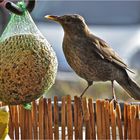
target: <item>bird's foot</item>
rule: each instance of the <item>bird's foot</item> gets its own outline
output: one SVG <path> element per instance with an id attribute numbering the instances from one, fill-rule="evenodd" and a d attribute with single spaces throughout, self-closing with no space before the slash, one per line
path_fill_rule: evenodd
<path id="1" fill-rule="evenodd" d="M 116 104 L 118 103 L 117 100 L 115 93 L 115 91 L 113 91 L 113 94 L 112 101 L 114 104 L 114 109 L 116 109 Z"/>
<path id="2" fill-rule="evenodd" d="M 118 103 L 117 99 L 113 97 L 114 98 L 109 99 L 111 98 L 107 98 L 104 100 L 111 102 L 113 102 L 114 109 L 116 109 L 116 106 Z"/>
<path id="3" fill-rule="evenodd" d="M 114 105 L 114 110 L 115 110 L 118 103 L 119 102 L 115 99 L 112 99 L 112 101 Z"/>

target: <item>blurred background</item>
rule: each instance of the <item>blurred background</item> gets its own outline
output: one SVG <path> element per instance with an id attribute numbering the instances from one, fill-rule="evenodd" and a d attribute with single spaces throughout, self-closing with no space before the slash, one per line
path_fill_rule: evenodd
<path id="1" fill-rule="evenodd" d="M 120 56 L 129 66 L 129 67 L 135 71 L 135 75 L 128 72 L 131 77 L 140 84 L 140 1 L 114 1 L 116 0 L 108 1 L 81 1 L 53 0 L 49 1 L 45 0 L 37 0 L 36 6 L 34 10 L 31 14 L 36 24 L 42 33 L 50 43 L 54 49 L 58 58 L 59 65 L 57 78 L 55 84 L 49 92 L 44 95 L 47 97 L 52 97 L 56 95 L 60 97 L 68 94 L 72 96 L 80 95 L 84 89 L 88 85 L 85 81 L 77 76 L 67 63 L 64 56 L 62 49 L 63 34 L 63 30 L 60 25 L 57 24 L 44 19 L 44 16 L 49 14 L 53 15 L 74 14 L 78 14 L 82 15 L 85 19 L 91 30 L 96 36 L 98 36 L 107 42 Z M 93 99 L 102 98 L 111 98 L 111 82 L 105 82 L 107 83 L 99 82 L 95 82 L 93 86 L 86 92 L 85 96 L 89 97 L 93 97 Z M 9 20 L 10 16 L 9 12 L 4 9 L 0 6 L 0 36 L 3 31 Z M 122 88 L 115 83 L 116 87 L 115 87 L 117 99 L 125 101 L 132 100 L 126 93 Z M 15 0 L 12 1 L 16 2 Z"/>

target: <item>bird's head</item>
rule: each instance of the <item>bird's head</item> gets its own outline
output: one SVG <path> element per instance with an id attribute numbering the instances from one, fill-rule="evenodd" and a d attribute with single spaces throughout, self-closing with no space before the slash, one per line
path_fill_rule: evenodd
<path id="1" fill-rule="evenodd" d="M 63 28 L 66 33 L 72 33 L 70 32 L 75 33 L 80 33 L 84 32 L 88 30 L 88 28 L 83 17 L 77 14 L 73 14 L 75 15 L 70 15 L 56 16 L 48 15 L 44 17 L 49 19 L 52 20 L 61 24 Z"/>

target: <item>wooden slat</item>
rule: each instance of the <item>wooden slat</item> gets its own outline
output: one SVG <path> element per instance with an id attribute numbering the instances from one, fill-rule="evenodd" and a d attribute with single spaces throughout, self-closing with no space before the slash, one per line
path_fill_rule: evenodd
<path id="1" fill-rule="evenodd" d="M 113 99 L 110 103 L 110 112 L 111 120 L 112 134 L 112 139 L 115 140 L 116 138 L 116 113 L 114 109 L 114 102 Z"/>
<path id="2" fill-rule="evenodd" d="M 116 111 L 117 119 L 117 123 L 119 134 L 119 138 L 122 139 L 123 139 L 123 133 L 122 126 L 121 113 L 120 105 L 117 103 L 116 106 Z"/>
<path id="3" fill-rule="evenodd" d="M 96 117 L 97 131 L 97 137 L 98 139 L 102 139 L 102 123 L 101 122 L 102 116 L 101 112 L 102 114 L 101 109 L 101 100 L 96 100 Z"/>
<path id="4" fill-rule="evenodd" d="M 105 101 L 103 99 L 101 102 L 101 110 L 102 114 L 101 112 L 102 116 L 100 117 L 102 117 L 101 121 L 102 125 L 102 139 L 106 139 L 107 138 L 106 127 L 105 113 Z"/>
<path id="5" fill-rule="evenodd" d="M 73 139 L 73 127 L 72 114 L 72 110 L 71 101 L 71 97 L 69 96 L 67 96 L 67 125 L 68 131 L 67 129 L 68 133 L 68 139 Z"/>
<path id="6" fill-rule="evenodd" d="M 140 132 L 140 105 L 139 103 L 138 107 L 139 119 L 137 125 L 137 134 L 139 132 Z M 140 133 L 139 133 L 138 138 L 139 140 L 140 138 Z"/>
<path id="7" fill-rule="evenodd" d="M 39 139 L 44 139 L 44 108 L 43 99 L 42 97 L 39 101 L 39 113 L 38 111 L 39 115 Z"/>
<path id="8" fill-rule="evenodd" d="M 136 107 L 136 118 L 139 118 L 139 105 L 135 105 Z"/>
<path id="9" fill-rule="evenodd" d="M 27 114 L 25 108 L 23 107 L 22 109 L 24 113 L 23 120 L 22 120 L 24 124 L 24 131 L 23 129 L 24 133 L 24 139 L 27 139 L 28 137 L 28 130 L 27 132 L 28 128 L 27 118 L 26 120 L 27 117 Z M 22 115 L 22 114 L 21 113 L 21 115 Z"/>
<path id="10" fill-rule="evenodd" d="M 87 107 L 87 102 L 86 98 L 82 98 L 82 102 L 83 114 L 85 124 L 86 128 L 86 134 L 85 138 L 87 139 L 91 139 L 91 131 L 90 122 L 90 118 L 89 111 Z"/>
<path id="11" fill-rule="evenodd" d="M 83 122 L 82 109 L 82 103 L 80 98 L 78 98 L 78 109 L 77 107 L 78 111 L 78 135 L 79 139 L 83 139 Z"/>
<path id="12" fill-rule="evenodd" d="M 90 99 L 88 99 L 88 105 L 90 116 L 91 130 L 91 139 L 96 139 L 96 135 L 95 126 L 95 114 L 93 101 L 90 97 Z"/>
<path id="13" fill-rule="evenodd" d="M 25 132 L 27 132 L 26 135 L 27 133 L 26 138 L 27 140 L 29 137 L 30 130 L 28 129 L 30 129 L 29 126 L 29 110 L 25 109 L 26 113 L 26 129 L 29 130 Z"/>
<path id="14" fill-rule="evenodd" d="M 128 129 L 128 124 L 127 111 L 127 105 L 128 104 L 124 103 L 124 139 L 127 139 Z"/>
<path id="15" fill-rule="evenodd" d="M 136 139 L 137 134 L 135 133 L 138 132 L 134 130 L 136 130 L 136 120 L 135 122 L 136 114 L 136 106 L 134 105 L 132 105 L 130 109 L 130 113 L 131 127 L 131 139 Z"/>
<path id="16" fill-rule="evenodd" d="M 58 98 L 56 95 L 54 98 L 54 139 L 59 139 L 59 129 L 58 125 L 59 117 L 58 112 L 59 114 L 58 107 Z"/>
<path id="17" fill-rule="evenodd" d="M 31 113 L 32 117 L 32 121 L 33 133 L 33 137 L 35 140 L 38 139 L 38 133 L 37 129 L 38 123 L 38 114 L 36 101 L 33 101 L 32 104 L 32 112 Z"/>
<path id="18" fill-rule="evenodd" d="M 25 112 L 23 107 L 21 104 L 19 107 L 19 121 L 21 133 L 21 139 L 25 139 L 25 137 L 27 129 L 25 129 L 25 120 L 23 119 L 25 119 L 24 115 L 25 117 Z M 26 131 L 25 132 L 25 130 L 26 130 Z"/>
<path id="19" fill-rule="evenodd" d="M 33 137 L 34 139 L 38 139 L 38 133 L 37 129 L 38 123 L 38 117 L 37 106 L 36 101 L 33 101 L 32 104 L 32 112 L 31 113 L 32 117 L 32 121 L 33 133 Z"/>
<path id="20" fill-rule="evenodd" d="M 13 122 L 14 118 L 13 111 L 13 107 L 11 106 L 9 106 L 9 111 L 10 117 L 9 121 L 10 119 L 9 124 L 9 135 L 11 139 L 14 139 L 14 126 Z"/>
<path id="21" fill-rule="evenodd" d="M 82 107 L 83 113 L 84 121 L 88 121 L 89 119 L 89 111 L 88 111 L 86 98 L 82 98 Z"/>
<path id="22" fill-rule="evenodd" d="M 64 140 L 66 136 L 65 134 L 66 120 L 66 110 L 65 101 L 65 97 L 66 96 L 62 97 L 62 101 L 61 114 L 61 119 L 62 133 L 62 139 Z"/>
<path id="23" fill-rule="evenodd" d="M 18 106 L 19 110 L 19 121 L 20 133 L 20 138 L 22 139 L 23 138 L 23 134 L 21 133 L 23 133 L 23 129 L 21 119 L 21 105 Z"/>
<path id="24" fill-rule="evenodd" d="M 29 130 L 29 122 L 28 112 L 25 108 L 24 110 L 25 114 L 24 118 L 25 124 L 24 132 L 25 130 L 26 128 L 26 131 L 24 134 L 26 140 L 27 138 L 28 140 L 29 135 L 29 131 L 28 132 L 27 130 Z"/>
<path id="25" fill-rule="evenodd" d="M 29 120 L 28 118 L 29 122 L 29 126 L 28 129 L 29 127 L 28 139 L 33 139 L 33 135 L 32 126 L 32 119 L 31 110 L 27 110 L 28 112 L 28 116 Z"/>
<path id="26" fill-rule="evenodd" d="M 127 121 L 128 125 L 128 139 L 131 139 L 131 126 L 130 113 L 131 105 L 128 104 L 127 107 L 127 115 L 128 123 Z"/>
<path id="27" fill-rule="evenodd" d="M 140 140 L 140 119 L 136 118 L 136 125 L 137 123 L 136 127 L 137 135 L 137 139 Z"/>
<path id="28" fill-rule="evenodd" d="M 44 139 L 49 139 L 49 129 L 48 126 L 49 128 L 48 124 L 48 120 L 49 122 L 48 117 L 48 108 L 47 99 L 45 97 L 44 102 L 44 131 L 45 135 L 44 133 Z"/>
<path id="29" fill-rule="evenodd" d="M 106 100 L 105 103 L 105 115 L 106 129 L 106 139 L 110 139 L 110 105 L 108 100 Z"/>
<path id="30" fill-rule="evenodd" d="M 76 95 L 74 98 L 74 126 L 75 134 L 74 132 L 75 136 L 75 139 L 78 139 L 79 135 L 78 126 L 78 97 Z"/>
<path id="31" fill-rule="evenodd" d="M 18 110 L 18 106 L 13 106 L 14 108 L 14 119 L 15 133 L 15 139 L 18 140 L 19 138 L 19 119 Z"/>
<path id="32" fill-rule="evenodd" d="M 52 105 L 50 97 L 48 100 L 48 121 L 49 119 L 48 123 L 49 137 L 49 139 L 53 139 L 53 135 L 52 124 Z"/>
<path id="33" fill-rule="evenodd" d="M 136 116 L 134 120 L 135 122 L 136 127 L 135 125 L 137 131 L 138 128 L 137 127 L 137 119 L 139 119 L 139 112 L 140 114 L 139 109 L 139 105 L 136 105 Z M 139 133 L 138 131 L 134 132 L 136 133 L 136 139 L 138 139 L 139 135 L 138 137 Z"/>

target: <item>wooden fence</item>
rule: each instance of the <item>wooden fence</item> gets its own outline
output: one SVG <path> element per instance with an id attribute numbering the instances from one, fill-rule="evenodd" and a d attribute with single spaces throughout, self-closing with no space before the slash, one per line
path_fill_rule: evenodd
<path id="1" fill-rule="evenodd" d="M 96 100 L 96 103 L 93 103 L 93 101 L 90 97 L 89 99 L 83 98 L 81 101 L 78 97 L 74 97 L 74 100 L 72 101 L 70 96 L 65 96 L 67 97 L 62 97 L 62 101 L 58 101 L 58 98 L 54 96 L 54 100 L 41 98 L 38 102 L 36 101 L 32 102 L 32 110 L 25 110 L 22 105 L 16 106 L 10 106 L 10 115 L 9 132 L 10 138 L 15 140 L 22 139 L 119 139 L 140 139 L 140 105 L 132 105 L 124 102 L 123 108 L 123 112 L 122 112 L 118 103 L 115 107 L 112 101 L 110 102 L 106 100 Z"/>

